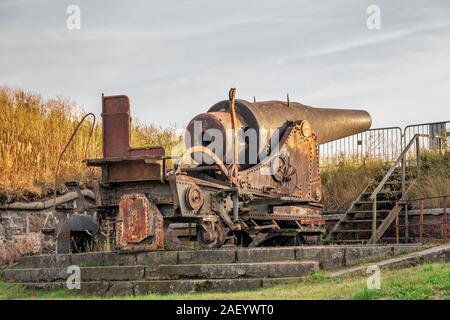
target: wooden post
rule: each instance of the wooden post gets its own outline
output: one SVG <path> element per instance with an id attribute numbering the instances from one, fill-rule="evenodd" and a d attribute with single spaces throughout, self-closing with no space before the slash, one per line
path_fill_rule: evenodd
<path id="1" fill-rule="evenodd" d="M 106 236 L 106 248 L 105 248 L 107 252 L 110 252 L 111 251 L 110 238 L 110 221 L 108 221 L 106 225 L 107 229 Z"/>
<path id="2" fill-rule="evenodd" d="M 448 238 L 448 228 L 447 211 L 447 197 L 444 197 L 444 203 L 443 220 L 443 238 L 445 243 L 447 242 Z"/>
<path id="3" fill-rule="evenodd" d="M 372 209 L 372 237 L 373 243 L 376 243 L 375 238 L 376 240 L 377 222 L 377 196 L 376 194 L 374 200 L 373 198 Z"/>
<path id="4" fill-rule="evenodd" d="M 409 242 L 409 218 L 408 207 L 408 203 L 406 200 L 405 205 L 405 218 L 404 222 L 405 228 L 405 242 Z"/>
<path id="5" fill-rule="evenodd" d="M 420 208 L 420 212 L 419 229 L 419 235 L 420 243 L 423 243 L 423 232 L 424 212 L 424 200 L 422 199 L 421 198 L 419 202 Z"/>
<path id="6" fill-rule="evenodd" d="M 399 242 L 399 238 L 400 230 L 399 232 L 400 226 L 399 228 L 400 213 L 400 209 L 397 213 L 396 218 L 396 243 L 399 244 L 400 240 Z"/>
<path id="7" fill-rule="evenodd" d="M 421 164 L 420 153 L 420 143 L 419 136 L 417 136 L 416 139 L 416 151 L 417 169 L 417 175 L 419 178 L 420 174 L 420 168 Z"/>
<path id="8" fill-rule="evenodd" d="M 401 199 L 404 199 L 406 192 L 406 161 L 405 159 L 406 155 L 404 155 L 401 160 L 402 171 L 401 182 Z"/>

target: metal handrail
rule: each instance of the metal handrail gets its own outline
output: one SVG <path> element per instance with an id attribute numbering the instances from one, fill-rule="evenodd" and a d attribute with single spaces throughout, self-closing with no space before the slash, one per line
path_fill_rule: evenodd
<path id="1" fill-rule="evenodd" d="M 405 221 L 403 225 L 400 225 L 400 212 L 397 213 L 396 218 L 396 223 L 395 227 L 396 231 L 396 244 L 400 243 L 400 228 L 405 228 L 405 234 L 410 233 L 406 231 L 408 231 L 411 226 L 419 226 L 419 235 L 420 243 L 423 243 L 424 226 L 429 225 L 434 225 L 438 224 L 442 225 L 442 240 L 446 243 L 448 240 L 448 220 L 447 209 L 448 203 L 447 199 L 449 199 L 450 195 L 440 195 L 442 196 L 424 197 L 413 199 L 404 199 L 403 202 L 405 203 L 409 203 L 418 201 L 419 203 L 420 214 L 419 215 L 419 223 L 412 224 Z M 443 209 L 442 216 L 442 222 L 436 223 L 424 223 L 424 200 L 432 200 L 434 199 L 443 199 L 443 203 L 442 208 Z M 408 240 L 408 236 L 406 236 L 406 240 Z"/>
<path id="2" fill-rule="evenodd" d="M 415 134 L 414 136 L 403 150 L 402 152 L 392 165 L 388 171 L 375 189 L 369 198 L 372 200 L 374 199 L 386 182 L 392 174 L 398 165 L 402 160 L 413 144 L 417 138 L 424 135 L 419 134 Z"/>
<path id="3" fill-rule="evenodd" d="M 383 187 L 394 171 L 401 162 L 402 168 L 402 189 L 401 200 L 403 200 L 405 195 L 405 161 L 407 153 L 414 143 L 416 143 L 417 160 L 418 170 L 420 167 L 419 137 L 431 137 L 427 134 L 415 134 L 413 137 L 405 147 L 402 152 L 392 165 L 388 171 L 374 190 L 369 198 L 372 202 L 372 239 L 376 239 L 377 227 L 377 196 L 379 192 Z"/>

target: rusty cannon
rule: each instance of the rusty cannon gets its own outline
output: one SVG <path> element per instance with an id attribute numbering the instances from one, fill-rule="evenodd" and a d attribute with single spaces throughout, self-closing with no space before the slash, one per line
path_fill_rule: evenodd
<path id="1" fill-rule="evenodd" d="M 187 151 L 180 155 L 168 155 L 162 147 L 130 148 L 130 104 L 127 96 L 102 96 L 103 140 L 103 158 L 86 160 L 87 165 L 101 167 L 101 180 L 96 188 L 96 203 L 83 200 L 55 226 L 58 253 L 82 251 L 88 241 L 90 248 L 106 243 L 106 248 L 124 252 L 131 251 L 191 248 L 218 248 L 222 246 L 259 246 L 313 244 L 320 242 L 324 229 L 321 200 L 323 195 L 319 166 L 318 145 L 370 129 L 371 119 L 367 112 L 360 110 L 314 108 L 296 102 L 282 101 L 249 102 L 235 99 L 235 90 L 231 89 L 229 99 L 217 103 L 205 113 L 197 115 L 187 126 L 184 142 Z"/>

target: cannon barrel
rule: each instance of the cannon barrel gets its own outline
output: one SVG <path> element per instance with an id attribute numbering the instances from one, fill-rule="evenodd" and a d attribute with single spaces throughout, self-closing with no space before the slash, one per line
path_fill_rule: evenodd
<path id="1" fill-rule="evenodd" d="M 371 125 L 371 117 L 366 111 L 362 110 L 318 108 L 307 106 L 297 102 L 270 101 L 256 102 L 252 103 L 244 100 L 236 100 L 235 106 L 237 117 L 238 129 L 245 131 L 252 129 L 259 133 L 263 130 L 271 131 L 278 130 L 278 136 L 281 137 L 285 129 L 293 122 L 304 120 L 308 121 L 313 132 L 316 136 L 318 145 L 368 130 Z M 186 144 L 192 146 L 205 139 L 205 134 L 208 135 L 208 129 L 214 129 L 224 134 L 224 153 L 224 157 L 230 154 L 232 145 L 226 133 L 231 130 L 231 120 L 229 110 L 229 101 L 225 100 L 217 103 L 209 109 L 206 113 L 200 114 L 193 118 L 187 127 Z M 261 139 L 259 135 L 258 145 L 259 159 L 261 159 L 261 151 L 269 142 L 265 139 Z M 240 152 L 248 149 L 248 145 L 241 139 L 239 148 Z M 201 130 L 193 129 L 200 124 Z"/>

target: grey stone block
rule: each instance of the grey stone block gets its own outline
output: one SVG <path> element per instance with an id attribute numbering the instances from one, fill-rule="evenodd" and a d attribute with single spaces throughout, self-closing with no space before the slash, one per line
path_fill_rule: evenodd
<path id="1" fill-rule="evenodd" d="M 158 294 L 180 293 L 201 292 L 205 292 L 209 291 L 216 292 L 228 292 L 254 289 L 262 287 L 262 279 L 215 279 L 213 280 L 165 280 L 143 281 L 139 281 L 135 282 L 134 291 L 135 295 Z"/>
<path id="2" fill-rule="evenodd" d="M 393 251 L 393 255 L 401 255 L 410 253 L 423 249 L 423 246 L 419 245 L 403 245 L 399 244 L 401 245 L 393 245 L 392 247 Z"/>
<path id="3" fill-rule="evenodd" d="M 380 259 L 386 259 L 391 258 L 394 254 L 393 255 L 393 250 L 392 246 L 388 245 L 386 246 L 379 246 L 378 249 L 378 255 Z"/>
<path id="4" fill-rule="evenodd" d="M 195 292 L 207 291 L 222 292 L 231 292 L 256 289 L 262 287 L 262 279 L 223 279 L 221 280 L 217 280 L 211 281 L 211 287 L 206 289 L 204 283 L 197 283 L 195 287 Z"/>
<path id="5" fill-rule="evenodd" d="M 325 269 L 329 269 L 338 268 L 344 265 L 344 259 L 345 253 L 344 249 L 340 248 L 324 248 L 322 252 L 321 262 L 320 262 L 323 268 Z"/>
<path id="6" fill-rule="evenodd" d="M 81 273 L 81 281 L 93 281 L 116 280 L 138 280 L 143 278 L 144 274 L 144 266 L 108 266 L 106 267 L 81 267 L 80 271 Z M 8 269 L 4 271 L 5 280 L 11 282 L 36 282 L 59 281 L 64 281 L 71 275 L 67 272 L 67 268 L 39 268 L 37 269 Z"/>
<path id="7" fill-rule="evenodd" d="M 99 281 L 92 282 L 86 281 L 82 281 L 81 284 L 81 289 L 79 290 L 75 289 L 71 290 L 74 294 L 79 293 L 80 293 L 99 296 L 105 296 L 107 292 L 110 288 L 112 285 L 112 283 L 104 281 L 99 282 Z"/>
<path id="8" fill-rule="evenodd" d="M 49 283 L 43 282 L 39 283 L 22 283 L 22 284 L 26 289 L 36 291 L 50 291 L 66 289 L 65 283 L 61 282 L 51 282 Z"/>
<path id="9" fill-rule="evenodd" d="M 297 283 L 299 282 L 299 278 L 295 277 L 290 277 L 292 278 L 266 278 L 262 279 L 262 285 L 263 287 L 267 287 L 284 284 L 292 284 Z"/>
<path id="10" fill-rule="evenodd" d="M 450 249 L 448 250 L 431 251 L 421 256 L 421 261 L 424 262 L 442 262 L 440 263 L 449 262 L 450 260 Z"/>
<path id="11" fill-rule="evenodd" d="M 345 250 L 345 263 L 347 266 L 351 266 L 359 263 L 373 261 L 378 260 L 380 259 L 379 248 L 375 247 L 365 247 L 361 246 L 363 247 L 347 247 Z"/>
<path id="12" fill-rule="evenodd" d="M 113 280 L 117 281 L 130 280 L 141 280 L 144 276 L 144 266 L 108 266 L 106 267 L 89 267 L 81 268 L 81 281 L 108 281 Z"/>
<path id="13" fill-rule="evenodd" d="M 120 266 L 135 265 L 136 263 L 136 254 L 132 253 L 122 253 L 108 252 L 104 252 L 100 260 L 103 262 L 103 265 L 108 266 Z"/>
<path id="14" fill-rule="evenodd" d="M 262 248 L 238 249 L 236 250 L 237 256 L 237 262 L 249 263 L 250 262 L 257 262 L 280 261 L 287 261 L 295 259 L 295 247 L 279 247 L 277 248 Z"/>
<path id="15" fill-rule="evenodd" d="M 181 264 L 198 264 L 221 263 L 232 263 L 236 261 L 236 251 L 233 249 L 224 249 L 220 250 L 209 250 L 187 251 L 178 251 L 178 262 Z"/>
<path id="16" fill-rule="evenodd" d="M 71 264 L 70 257 L 69 255 L 61 254 L 62 255 L 50 254 L 40 255 L 26 256 L 22 257 L 19 261 L 19 267 L 23 268 L 30 267 L 39 267 L 43 268 L 48 267 L 46 268 L 57 267 L 63 267 L 67 266 Z"/>
<path id="17" fill-rule="evenodd" d="M 306 246 L 302 247 L 297 247 L 296 250 L 295 255 L 297 260 L 299 260 L 320 261 L 322 257 L 322 251 L 324 247 L 311 247 Z"/>
<path id="18" fill-rule="evenodd" d="M 176 251 L 155 251 L 153 252 L 145 252 L 136 254 L 136 263 L 139 265 L 150 265 L 171 264 L 177 264 L 178 262 L 178 252 Z"/>
<path id="19" fill-rule="evenodd" d="M 175 265 L 163 265 L 146 269 L 146 278 L 173 279 L 184 279 L 188 278 L 197 279 L 225 279 L 248 278 L 253 278 L 268 277 L 272 278 L 279 277 L 296 277 L 309 275 L 319 269 L 317 262 L 298 262 L 293 261 L 289 262 L 250 263 L 215 264 Z"/>
<path id="20" fill-rule="evenodd" d="M 357 264 L 367 262 L 371 262 L 391 258 L 394 254 L 394 248 L 390 245 L 385 246 L 370 246 L 348 247 L 345 248 L 345 261 L 347 266 L 351 266 Z"/>
<path id="21" fill-rule="evenodd" d="M 136 265 L 136 255 L 132 253 L 101 252 L 88 252 L 90 253 L 85 253 L 71 254 L 70 257 L 71 264 L 81 266 L 115 266 Z"/>
<path id="22" fill-rule="evenodd" d="M 134 294 L 134 283 L 129 281 L 122 281 L 118 282 L 112 282 L 110 287 L 108 289 L 105 294 L 107 296 L 133 296 Z"/>
<path id="23" fill-rule="evenodd" d="M 106 253 L 102 252 L 90 252 L 88 253 L 83 253 L 71 254 L 69 255 L 71 264 L 73 265 L 82 266 L 101 266 L 105 264 L 103 260 L 103 258 Z"/>
<path id="24" fill-rule="evenodd" d="M 11 282 L 17 282 L 21 283 L 28 282 L 44 282 L 51 281 L 66 280 L 68 276 L 64 268 L 53 268 L 49 269 L 46 268 L 42 269 L 8 269 L 4 270 L 4 276 L 6 281 Z"/>
<path id="25" fill-rule="evenodd" d="M 81 283 L 80 289 L 68 289 L 65 282 L 53 282 L 31 283 L 27 283 L 23 284 L 27 289 L 32 290 L 47 291 L 62 290 L 66 290 L 72 294 L 76 295 L 77 294 L 85 294 L 99 296 L 105 296 L 107 291 L 113 285 L 108 282 L 88 282 L 86 281 Z"/>
<path id="26" fill-rule="evenodd" d="M 342 267 L 344 264 L 344 248 L 335 246 L 326 246 L 308 247 L 296 247 L 296 259 L 303 261 L 311 260 L 320 262 L 321 268 L 326 269 L 332 269 Z"/>

